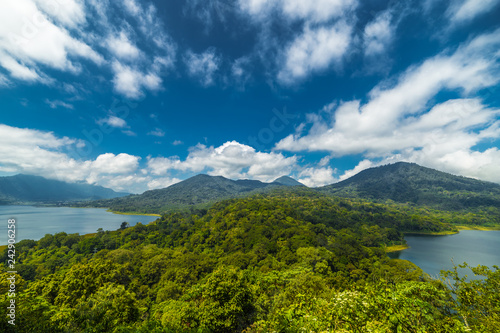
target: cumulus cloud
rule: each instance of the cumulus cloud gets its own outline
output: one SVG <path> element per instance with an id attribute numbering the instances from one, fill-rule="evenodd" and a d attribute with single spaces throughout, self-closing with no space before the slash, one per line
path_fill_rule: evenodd
<path id="1" fill-rule="evenodd" d="M 498 151 L 478 152 L 473 147 L 484 140 L 499 139 L 499 110 L 485 106 L 479 98 L 460 98 L 446 101 L 433 106 L 428 103 L 441 91 L 455 90 L 465 95 L 498 83 L 499 61 L 500 55 L 497 51 L 500 44 L 500 30 L 487 34 L 481 35 L 461 46 L 451 54 L 443 53 L 425 61 L 420 65 L 411 67 L 391 83 L 383 82 L 370 92 L 368 102 L 363 104 L 359 101 L 349 101 L 341 103 L 332 114 L 322 117 L 318 115 L 309 115 L 310 129 L 306 134 L 298 133 L 287 137 L 275 145 L 278 150 L 299 151 L 328 151 L 337 156 L 353 154 L 362 154 L 371 159 L 389 158 L 395 156 L 445 170 L 452 170 L 450 160 L 460 166 L 457 156 L 477 156 L 483 154 L 493 161 Z M 464 174 L 471 175 L 472 168 L 460 167 Z M 484 174 L 491 179 L 498 177 Z M 478 157 L 477 162 L 486 160 Z"/>
<path id="2" fill-rule="evenodd" d="M 220 175 L 229 178 L 238 179 L 245 178 L 256 179 L 264 181 L 271 181 L 284 174 L 289 174 L 294 167 L 297 161 L 297 157 L 286 157 L 280 153 L 269 153 L 259 152 L 249 146 L 234 141 L 230 141 L 218 147 L 210 147 L 200 144 L 192 148 L 185 161 L 175 157 L 168 158 L 160 157 L 148 159 L 148 167 L 153 175 L 164 175 L 173 170 L 198 172 L 205 172 L 211 175 Z"/>
<path id="3" fill-rule="evenodd" d="M 198 173 L 203 172 L 213 175 L 219 175 L 235 179 L 249 178 L 264 181 L 272 181 L 282 175 L 288 174 L 297 169 L 297 156 L 287 157 L 280 153 L 271 153 L 260 152 L 249 146 L 233 141 L 228 142 L 218 147 L 199 145 L 191 148 L 187 157 L 182 160 L 178 157 L 148 157 L 146 162 L 147 168 L 140 169 L 141 157 L 123 153 L 118 154 L 104 153 L 92 159 L 83 159 L 79 149 L 84 149 L 85 141 L 64 137 L 60 138 L 50 132 L 12 127 L 0 124 L 0 171 L 12 173 L 16 172 L 36 175 L 69 182 L 85 182 L 112 188 L 119 191 L 141 192 L 148 189 L 159 188 L 178 182 L 179 178 L 172 176 L 171 173 Z M 311 170 L 309 174 L 304 173 L 304 178 L 311 178 L 310 183 L 318 184 L 323 179 L 329 180 L 322 173 Z"/>
<path id="4" fill-rule="evenodd" d="M 184 61 L 188 69 L 189 75 L 198 79 L 203 86 L 207 87 L 214 84 L 214 77 L 215 73 L 219 68 L 221 61 L 220 57 L 216 55 L 215 48 L 208 48 L 205 52 L 198 54 L 188 51 L 184 57 Z"/>
<path id="5" fill-rule="evenodd" d="M 299 177 L 298 181 L 305 185 L 309 187 L 317 187 L 331 184 L 336 182 L 337 178 L 334 176 L 335 170 L 328 166 L 329 167 L 325 167 L 315 168 L 313 167 L 305 169 L 299 173 Z"/>
<path id="6" fill-rule="evenodd" d="M 122 153 L 117 155 L 110 153 L 101 154 L 94 160 L 81 160 L 78 155 L 78 149 L 82 147 L 83 141 L 66 137 L 59 138 L 51 132 L 42 131 L 24 128 L 18 128 L 0 124 L 0 171 L 12 173 L 16 172 L 37 175 L 52 179 L 56 179 L 69 182 L 85 182 L 110 187 L 116 190 L 123 190 L 133 181 L 129 178 L 138 168 L 140 157 Z"/>

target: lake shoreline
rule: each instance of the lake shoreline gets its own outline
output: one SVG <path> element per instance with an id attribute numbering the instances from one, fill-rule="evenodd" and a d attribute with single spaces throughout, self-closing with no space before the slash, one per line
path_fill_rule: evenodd
<path id="1" fill-rule="evenodd" d="M 402 245 L 399 245 L 385 246 L 384 249 L 386 253 L 389 253 L 401 251 L 409 248 L 410 247 L 406 244 Z"/>

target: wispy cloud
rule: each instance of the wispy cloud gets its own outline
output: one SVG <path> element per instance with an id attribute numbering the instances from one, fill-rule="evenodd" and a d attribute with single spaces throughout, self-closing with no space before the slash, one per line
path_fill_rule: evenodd
<path id="1" fill-rule="evenodd" d="M 53 109 L 57 109 L 58 107 L 62 107 L 64 108 L 73 110 L 74 108 L 75 107 L 71 104 L 58 100 L 51 100 L 47 99 L 46 98 L 45 103 L 49 105 L 49 107 Z"/>
<path id="2" fill-rule="evenodd" d="M 198 79 L 202 85 L 206 87 L 210 86 L 214 84 L 215 76 L 214 78 L 216 72 L 219 68 L 221 61 L 220 57 L 216 53 L 215 48 L 208 48 L 205 52 L 198 54 L 189 51 L 185 54 L 184 61 L 188 69 L 189 75 Z"/>
<path id="3" fill-rule="evenodd" d="M 106 124 L 112 127 L 117 128 L 128 128 L 126 121 L 124 119 L 117 117 L 113 115 L 111 115 L 106 118 L 99 119 L 97 122 L 99 124 Z"/>
<path id="4" fill-rule="evenodd" d="M 327 69 L 333 65 L 339 66 L 350 44 L 351 27 L 344 22 L 340 22 L 330 27 L 311 28 L 306 26 L 304 32 L 295 39 L 287 48 L 284 55 L 285 58 L 283 67 L 278 75 L 278 79 L 284 83 L 294 83 L 297 79 L 302 79 L 316 72 L 320 72 Z"/>
<path id="5" fill-rule="evenodd" d="M 447 15 L 453 23 L 459 23 L 466 22 L 470 21 L 476 17 L 489 11 L 495 7 L 500 1 L 498 0 L 457 0 L 451 2 L 449 7 L 446 13 Z"/>
<path id="6" fill-rule="evenodd" d="M 161 88 L 162 79 L 154 72 L 143 72 L 127 65 L 124 65 L 117 61 L 113 63 L 113 70 L 115 74 L 113 80 L 115 91 L 129 98 L 134 99 L 141 98 L 144 94 L 144 88 L 155 92 Z"/>
<path id="7" fill-rule="evenodd" d="M 112 53 L 119 58 L 124 59 L 137 59 L 140 55 L 140 51 L 130 40 L 125 31 L 121 31 L 118 35 L 111 36 L 106 40 L 106 44 L 109 48 Z"/>
<path id="8" fill-rule="evenodd" d="M 163 137 L 165 136 L 165 132 L 161 129 L 159 128 L 155 128 L 155 129 L 147 133 L 149 135 L 159 137 Z"/>
<path id="9" fill-rule="evenodd" d="M 364 30 L 364 34 L 365 56 L 373 56 L 383 54 L 386 50 L 388 46 L 392 43 L 394 36 L 394 28 L 391 23 L 392 19 L 392 14 L 390 10 L 387 10 L 380 13 L 375 17 L 373 21 L 369 22 L 366 26 Z"/>
<path id="10" fill-rule="evenodd" d="M 59 77 L 52 70 L 71 74 L 98 75 L 106 75 L 108 71 L 102 71 L 98 74 L 88 68 L 90 62 L 102 68 L 111 68 L 114 77 L 111 81 L 117 93 L 133 99 L 143 96 L 146 91 L 155 91 L 161 88 L 161 75 L 175 63 L 176 45 L 165 31 L 162 22 L 157 16 L 156 8 L 152 4 L 146 5 L 129 0 L 122 5 L 129 9 L 125 13 L 121 10 L 117 10 L 114 3 L 107 2 L 68 0 L 62 4 L 56 1 L 21 0 L 13 2 L 1 2 L 0 7 L 0 45 L 0 66 L 8 72 L 8 77 L 0 82 L 17 81 L 34 84 L 39 83 L 53 86 Z M 148 52 L 143 52 L 136 44 L 132 37 L 140 38 Z M 137 21 L 133 24 L 125 23 L 129 16 Z M 95 23 L 89 25 L 89 20 Z"/>

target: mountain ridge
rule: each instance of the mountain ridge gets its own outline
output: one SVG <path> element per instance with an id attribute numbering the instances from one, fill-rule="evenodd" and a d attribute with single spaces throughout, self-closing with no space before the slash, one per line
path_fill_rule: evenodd
<path id="1" fill-rule="evenodd" d="M 281 177 L 274 181 L 269 183 L 265 183 L 258 180 L 251 180 L 247 179 L 235 180 L 228 179 L 222 176 L 211 176 L 204 174 L 199 174 L 165 188 L 161 189 L 150 190 L 140 194 L 106 200 L 95 201 L 88 204 L 98 207 L 105 207 L 118 212 L 128 212 L 133 211 L 145 213 L 155 213 L 164 212 L 171 209 L 179 209 L 212 203 L 224 199 L 237 198 L 261 192 L 265 192 L 273 189 L 294 186 L 305 186 L 290 177 Z"/>
<path id="2" fill-rule="evenodd" d="M 322 193 L 344 197 L 360 198 L 379 201 L 390 200 L 401 203 L 408 203 L 449 210 L 459 210 L 484 206 L 500 207 L 500 185 L 498 184 L 461 176 L 454 175 L 408 162 L 397 162 L 397 163 L 385 165 L 367 169 L 341 182 L 324 186 L 316 189 Z"/>
<path id="3" fill-rule="evenodd" d="M 50 203 L 61 202 L 90 200 L 103 199 L 108 199 L 120 196 L 128 195 L 130 193 L 120 193 L 110 189 L 99 186 L 87 184 L 69 183 L 57 180 L 49 179 L 39 176 L 19 174 L 12 176 L 0 177 L 0 204 Z"/>

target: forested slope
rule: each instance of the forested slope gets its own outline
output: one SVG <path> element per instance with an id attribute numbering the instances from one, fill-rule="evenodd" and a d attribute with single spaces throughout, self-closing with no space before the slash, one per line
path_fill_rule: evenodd
<path id="1" fill-rule="evenodd" d="M 500 185 L 492 183 L 454 175 L 428 168 L 412 163 L 399 162 L 398 163 L 367 169 L 341 182 L 319 188 L 320 192 L 332 195 L 380 201 L 391 200 L 396 202 L 412 204 L 445 210 L 463 210 L 490 207 L 500 208 Z"/>
<path id="2" fill-rule="evenodd" d="M 218 202 L 202 216 L 177 213 L 167 215 L 148 225 L 140 225 L 111 232 L 99 230 L 95 235 L 82 236 L 64 234 L 48 235 L 36 242 L 25 240 L 15 245 L 18 256 L 16 282 L 18 287 L 16 325 L 17 332 L 312 332 L 465 332 L 467 324 L 477 332 L 493 332 L 488 330 L 498 326 L 498 271 L 482 270 L 489 278 L 476 287 L 463 282 L 457 284 L 459 296 L 454 299 L 442 283 L 430 280 L 417 266 L 405 261 L 388 259 L 382 247 L 403 242 L 402 231 L 418 226 L 422 229 L 444 230 L 451 229 L 429 216 L 418 219 L 386 206 L 328 197 L 305 191 L 300 193 L 281 192 Z M 7 308 L 7 273 L 2 273 L 1 280 L 0 306 Z M 8 332 L 12 327 L 2 320 L 0 330 Z M 461 290 L 467 290 L 467 299 L 460 296 Z M 3 252 L 1 260 L 7 259 L 7 252 Z"/>
<path id="3" fill-rule="evenodd" d="M 194 206 L 201 207 L 206 207 L 215 202 L 224 199 L 235 198 L 247 196 L 261 192 L 267 192 L 277 188 L 283 187 L 304 186 L 290 177 L 280 177 L 275 182 L 267 183 L 255 180 L 233 180 L 220 176 L 212 176 L 201 174 L 165 188 L 147 191 L 141 194 L 107 200 L 100 200 L 87 203 L 83 203 L 79 206 L 105 207 L 117 212 L 133 212 L 158 214 L 173 211 L 185 210 Z"/>

